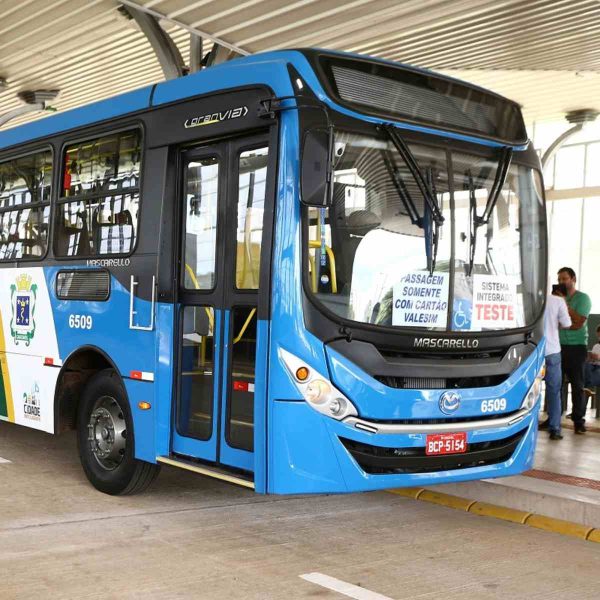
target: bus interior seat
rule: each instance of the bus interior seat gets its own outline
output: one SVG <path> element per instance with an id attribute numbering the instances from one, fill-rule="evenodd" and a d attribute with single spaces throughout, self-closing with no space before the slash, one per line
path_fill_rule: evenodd
<path id="1" fill-rule="evenodd" d="M 346 216 L 345 211 L 345 184 L 334 183 L 334 202 L 332 208 L 332 217 L 336 222 L 336 226 L 332 228 L 332 244 L 335 250 L 338 281 L 338 288 L 342 290 L 351 284 L 354 258 L 361 241 L 368 232 L 378 227 L 381 223 L 381 218 L 371 211 L 366 209 L 360 209 L 354 210 Z"/>
<path id="2" fill-rule="evenodd" d="M 133 237 L 133 219 L 129 210 L 125 210 L 112 214 L 109 221 L 102 221 L 100 217 L 101 215 L 101 208 L 97 208 L 93 213 L 92 222 L 92 233 L 95 250 L 101 254 L 127 253 L 131 248 Z"/>
<path id="3" fill-rule="evenodd" d="M 58 247 L 59 255 L 68 256 L 90 256 L 90 239 L 87 222 L 87 216 L 84 210 L 73 215 L 76 223 L 81 222 L 81 226 L 65 224 L 63 228 L 63 234 L 58 237 Z"/>
<path id="4" fill-rule="evenodd" d="M 209 315 L 205 307 L 194 307 L 194 310 L 183 310 L 183 338 L 189 342 L 200 344 L 202 342 L 202 338 L 210 336 L 211 330 L 211 325 Z"/>

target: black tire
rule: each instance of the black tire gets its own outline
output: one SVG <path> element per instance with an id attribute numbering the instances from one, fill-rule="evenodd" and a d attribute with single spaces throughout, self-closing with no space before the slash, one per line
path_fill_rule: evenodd
<path id="1" fill-rule="evenodd" d="M 82 395 L 77 417 L 77 434 L 79 454 L 83 469 L 90 483 L 101 492 L 112 495 L 129 495 L 142 492 L 152 483 L 160 470 L 160 466 L 135 459 L 134 454 L 135 443 L 133 431 L 133 423 L 126 393 L 119 375 L 111 368 L 96 373 L 86 384 Z"/>

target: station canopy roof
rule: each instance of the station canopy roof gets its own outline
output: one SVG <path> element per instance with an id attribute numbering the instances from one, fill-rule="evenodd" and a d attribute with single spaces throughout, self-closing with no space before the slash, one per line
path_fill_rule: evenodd
<path id="1" fill-rule="evenodd" d="M 600 109 L 600 0 L 590 0 L 342 0 L 127 0 L 126 5 L 137 5 L 159 17 L 161 26 L 171 35 L 187 64 L 191 31 L 204 35 L 204 52 L 210 50 L 213 39 L 246 54 L 275 49 L 314 46 L 362 53 L 437 70 L 494 90 L 523 104 L 526 121 L 560 121 L 568 111 L 584 108 Z M 112 0 L 0 0 L 0 78 L 6 79 L 6 87 L 0 87 L 0 115 L 20 106 L 19 91 L 41 89 L 59 89 L 61 94 L 50 103 L 61 111 L 163 80 L 163 72 L 147 39 L 135 22 L 123 14 L 122 3 Z M 45 116 L 38 111 L 9 122 L 8 127 Z"/>

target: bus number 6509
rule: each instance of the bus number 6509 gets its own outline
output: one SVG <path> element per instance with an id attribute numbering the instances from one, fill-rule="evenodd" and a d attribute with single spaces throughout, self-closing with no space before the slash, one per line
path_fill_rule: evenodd
<path id="1" fill-rule="evenodd" d="M 92 329 L 93 324 L 93 320 L 91 315 L 78 315 L 70 314 L 68 322 L 70 328 L 81 329 Z"/>

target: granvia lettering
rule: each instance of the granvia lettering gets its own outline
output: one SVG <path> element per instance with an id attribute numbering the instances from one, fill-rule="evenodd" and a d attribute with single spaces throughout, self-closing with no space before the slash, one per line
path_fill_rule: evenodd
<path id="1" fill-rule="evenodd" d="M 246 116 L 248 112 L 248 106 L 242 106 L 240 107 L 234 108 L 208 114 L 187 119 L 184 123 L 184 128 L 191 128 L 203 126 L 238 118 Z"/>

